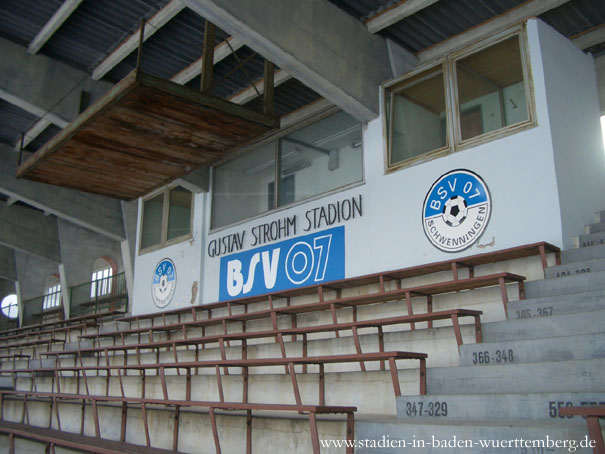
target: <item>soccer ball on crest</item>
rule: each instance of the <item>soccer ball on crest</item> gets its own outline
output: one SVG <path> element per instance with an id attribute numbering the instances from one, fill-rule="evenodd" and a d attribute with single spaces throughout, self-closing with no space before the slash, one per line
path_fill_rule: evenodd
<path id="1" fill-rule="evenodd" d="M 452 227 L 456 227 L 462 223 L 466 219 L 468 211 L 467 204 L 466 200 L 461 196 L 455 195 L 445 202 L 442 214 L 444 221 L 448 226 Z"/>

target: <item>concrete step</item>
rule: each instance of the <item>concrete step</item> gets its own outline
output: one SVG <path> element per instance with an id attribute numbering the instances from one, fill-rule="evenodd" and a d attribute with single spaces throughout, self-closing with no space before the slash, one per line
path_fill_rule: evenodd
<path id="1" fill-rule="evenodd" d="M 567 294 L 605 289 L 605 271 L 599 271 L 582 274 L 567 276 L 556 279 L 548 279 L 526 282 L 525 287 L 526 298 L 531 298 Z"/>
<path id="2" fill-rule="evenodd" d="M 578 236 L 573 238 L 574 247 L 579 248 L 605 244 L 605 232 L 601 232 L 586 235 L 588 234 Z"/>
<path id="3" fill-rule="evenodd" d="M 594 222 L 596 223 L 605 222 L 605 210 L 603 210 L 595 212 L 594 218 Z"/>
<path id="4" fill-rule="evenodd" d="M 508 307 L 508 317 L 510 320 L 540 317 L 546 317 L 564 314 L 605 309 L 605 290 L 599 290 L 595 291 L 585 292 L 567 295 L 551 296 L 527 299 L 509 302 Z"/>
<path id="5" fill-rule="evenodd" d="M 529 363 L 545 361 L 560 361 L 599 358 L 605 358 L 605 333 L 541 339 L 521 340 L 475 344 L 466 344 L 461 347 L 460 354 L 460 366 L 505 364 L 512 363 Z"/>
<path id="6" fill-rule="evenodd" d="M 601 232 L 605 232 L 605 222 L 597 222 L 599 223 L 590 224 L 585 226 L 585 234 L 592 234 Z"/>
<path id="7" fill-rule="evenodd" d="M 429 422 L 434 419 L 471 423 L 473 421 L 490 421 L 541 420 L 561 424 L 585 424 L 585 420 L 578 416 L 569 418 L 560 415 L 558 408 L 568 406 L 605 405 L 605 394 L 599 393 L 537 393 L 533 394 L 519 393 L 507 394 L 477 394 L 447 395 L 435 394 L 420 396 L 401 396 L 397 398 L 397 415 L 399 419 Z"/>
<path id="8" fill-rule="evenodd" d="M 78 342 L 67 342 L 63 345 L 58 348 L 54 348 L 53 350 L 78 350 L 79 348 L 84 349 L 89 348 L 93 348 L 95 343 L 91 340 L 81 340 Z"/>
<path id="9" fill-rule="evenodd" d="M 565 425 L 539 422 L 515 421 L 499 424 L 492 422 L 476 422 L 471 425 L 458 422 L 446 422 L 432 421 L 430 425 L 423 422 L 407 422 L 383 418 L 373 420 L 357 419 L 355 430 L 356 439 L 364 442 L 364 446 L 357 446 L 354 452 L 358 454 L 383 454 L 391 452 L 405 452 L 435 454 L 451 453 L 488 454 L 502 453 L 523 454 L 544 454 L 570 452 L 569 444 L 574 443 L 574 453 L 592 453 L 592 449 L 581 447 L 581 443 L 587 444 L 587 428 L 581 425 Z M 562 447 L 563 440 L 567 441 L 567 448 Z M 499 445 L 488 445 L 499 441 Z M 559 441 L 559 448 L 554 444 Z M 527 441 L 530 444 L 520 444 Z"/>
<path id="10" fill-rule="evenodd" d="M 107 322 L 102 324 L 99 328 L 99 333 L 110 333 L 119 332 L 124 330 L 128 330 L 130 327 L 130 323 L 126 322 L 116 321 Z"/>
<path id="11" fill-rule="evenodd" d="M 56 368 L 57 363 L 57 359 L 54 357 L 47 358 L 32 359 L 28 361 L 28 367 L 34 369 L 40 368 L 51 369 L 48 371 L 40 371 L 35 373 L 36 376 L 54 376 L 54 372 L 52 369 Z"/>
<path id="12" fill-rule="evenodd" d="M 429 395 L 442 394 L 460 394 L 491 393 L 495 391 L 499 393 L 532 393 L 545 392 L 549 393 L 568 392 L 605 392 L 605 386 L 602 372 L 605 365 L 605 359 L 594 359 L 590 360 L 579 360 L 533 363 L 530 367 L 526 364 L 508 364 L 492 365 L 488 367 L 469 366 L 442 368 L 429 368 L 427 374 L 427 391 Z"/>
<path id="13" fill-rule="evenodd" d="M 584 261 L 571 263 L 558 266 L 550 267 L 545 270 L 545 279 L 553 279 L 575 275 L 579 275 L 594 272 L 605 271 L 605 259 L 600 258 Z"/>
<path id="14" fill-rule="evenodd" d="M 537 317 L 486 323 L 482 325 L 483 337 L 484 342 L 496 342 L 529 339 L 536 339 L 602 333 L 605 325 L 605 310 L 587 312 L 573 313 L 562 315 L 555 315 L 547 317 Z"/>
<path id="15" fill-rule="evenodd" d="M 576 262 L 582 262 L 590 260 L 599 259 L 605 259 L 605 244 L 599 244 L 597 245 L 565 250 L 561 252 L 561 260 L 563 264 L 572 264 Z"/>
<path id="16" fill-rule="evenodd" d="M 9 376 L 0 376 L 0 389 L 9 390 L 14 389 L 14 381 L 13 377 Z"/>

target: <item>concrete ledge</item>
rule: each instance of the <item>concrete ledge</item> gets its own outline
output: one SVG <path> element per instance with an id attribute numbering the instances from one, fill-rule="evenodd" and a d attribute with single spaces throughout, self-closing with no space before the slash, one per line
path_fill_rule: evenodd
<path id="1" fill-rule="evenodd" d="M 511 320 L 533 318 L 540 318 L 566 314 L 571 314 L 599 310 L 605 307 L 605 291 L 601 290 L 595 290 L 595 291 L 548 297 L 534 298 L 519 301 L 509 302 L 508 319 Z"/>
<path id="2" fill-rule="evenodd" d="M 600 393 L 605 391 L 605 383 L 602 376 L 602 372 L 605 365 L 605 359 L 595 359 L 591 360 L 578 360 L 570 361 L 533 363 L 530 369 L 526 364 L 495 365 L 487 367 L 469 366 L 454 368 L 429 368 L 427 373 L 429 394 L 462 394 L 493 393 L 495 389 L 499 393 L 510 393 L 569 392 L 577 393 L 582 392 Z"/>
<path id="3" fill-rule="evenodd" d="M 400 419 L 419 421 L 429 421 L 433 419 L 464 422 L 469 425 L 476 421 L 498 421 L 541 420 L 556 424 L 572 424 L 584 426 L 586 421 L 581 417 L 564 418 L 559 414 L 558 409 L 563 406 L 598 405 L 605 405 L 605 396 L 601 393 L 540 393 L 530 394 L 511 393 L 483 395 L 474 394 L 462 395 L 449 395 L 433 394 L 429 396 L 397 397 L 397 414 Z"/>

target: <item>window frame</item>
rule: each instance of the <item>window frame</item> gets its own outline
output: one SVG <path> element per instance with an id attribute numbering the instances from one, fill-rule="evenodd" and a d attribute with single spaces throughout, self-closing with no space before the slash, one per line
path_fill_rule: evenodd
<path id="1" fill-rule="evenodd" d="M 405 77 L 396 79 L 393 84 L 383 85 L 383 94 L 385 101 L 385 122 L 389 122 L 386 135 L 387 151 L 385 163 L 387 169 L 392 170 L 406 166 L 411 166 L 449 154 L 451 146 L 451 138 L 449 132 L 451 125 L 450 113 L 451 109 L 450 97 L 448 95 L 448 79 L 449 77 L 446 62 L 442 60 L 431 62 L 405 74 Z M 407 80 L 425 72 L 433 69 L 441 65 L 444 83 L 446 123 L 445 146 L 430 151 L 419 155 L 408 158 L 391 165 L 392 151 L 392 138 L 394 127 L 394 118 L 393 114 L 394 104 L 393 99 L 396 94 L 412 86 L 405 83 Z M 389 100 L 387 113 L 386 100 L 388 95 Z"/>
<path id="2" fill-rule="evenodd" d="M 219 160 L 212 165 L 210 185 L 211 189 L 209 215 L 209 233 L 211 234 L 264 217 L 268 215 L 306 203 L 365 184 L 365 175 L 364 154 L 365 144 L 363 123 L 359 122 L 361 130 L 361 178 L 357 181 L 345 185 L 310 197 L 279 206 L 280 188 L 278 183 L 281 179 L 281 139 L 297 131 L 338 113 L 343 110 L 331 104 L 328 108 L 292 124 L 276 132 L 253 144 L 240 149 Z M 213 227 L 213 223 L 214 183 L 216 168 L 228 163 L 247 153 L 251 153 L 258 149 L 274 142 L 275 163 L 274 170 L 274 208 L 269 209 L 252 216 L 229 224 Z"/>
<path id="3" fill-rule="evenodd" d="M 56 310 L 63 307 L 63 290 L 59 275 L 52 274 L 47 277 L 44 287 L 43 294 L 43 304 L 42 306 L 43 312 L 47 312 L 51 311 Z"/>
<path id="4" fill-rule="evenodd" d="M 195 203 L 194 193 L 181 185 L 177 184 L 173 184 L 162 188 L 151 193 L 141 199 L 141 207 L 139 215 L 139 240 L 138 249 L 140 255 L 164 248 L 168 246 L 186 241 L 193 237 L 194 201 Z M 170 194 L 173 189 L 179 187 L 191 193 L 191 203 L 189 225 L 189 233 L 168 240 L 168 224 L 170 205 Z M 144 223 L 145 202 L 158 196 L 163 194 L 162 220 L 160 242 L 151 245 L 144 248 L 142 247 Z"/>
<path id="5" fill-rule="evenodd" d="M 384 83 L 381 90 L 383 105 L 383 129 L 386 140 L 384 157 L 385 173 L 388 173 L 420 164 L 440 157 L 445 156 L 525 130 L 536 126 L 535 98 L 534 94 L 533 77 L 530 64 L 526 24 L 524 23 L 478 41 L 426 63 L 398 77 Z M 527 115 L 526 120 L 509 125 L 463 140 L 462 138 L 460 109 L 458 94 L 456 63 L 460 60 L 513 37 L 518 37 Z M 406 80 L 432 69 L 442 64 L 445 89 L 446 123 L 446 146 L 391 164 L 392 151 L 393 111 L 393 97 L 406 87 Z"/>

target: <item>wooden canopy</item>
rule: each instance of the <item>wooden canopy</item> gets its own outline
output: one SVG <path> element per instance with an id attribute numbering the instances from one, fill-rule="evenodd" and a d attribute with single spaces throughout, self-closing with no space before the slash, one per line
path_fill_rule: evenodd
<path id="1" fill-rule="evenodd" d="M 212 163 L 228 151 L 247 143 L 269 130 L 278 127 L 278 118 L 255 112 L 241 106 L 180 85 L 139 72 L 133 71 L 124 79 L 40 149 L 17 169 L 17 176 L 37 181 L 128 200 L 142 196 L 201 166 Z"/>

